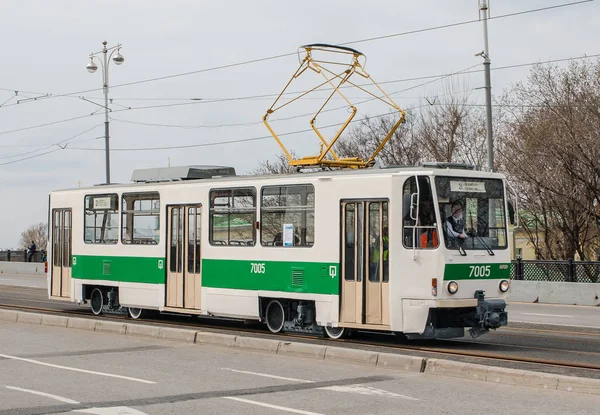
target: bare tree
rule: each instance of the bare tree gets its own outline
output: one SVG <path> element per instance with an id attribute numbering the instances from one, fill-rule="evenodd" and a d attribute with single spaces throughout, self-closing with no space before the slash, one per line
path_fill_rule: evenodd
<path id="1" fill-rule="evenodd" d="M 482 107 L 476 106 L 469 92 L 460 91 L 455 84 L 445 87 L 445 93 L 439 97 L 432 97 L 427 99 L 428 105 L 420 112 L 418 133 L 424 150 L 424 157 L 434 161 L 447 162 L 460 162 L 482 167 L 486 158 L 486 141 L 485 119 Z"/>
<path id="2" fill-rule="evenodd" d="M 31 225 L 31 226 L 21 233 L 21 236 L 19 244 L 22 249 L 27 249 L 30 245 L 32 241 L 35 241 L 38 250 L 46 250 L 47 248 L 48 239 L 47 224 L 42 222 L 32 225 Z"/>
<path id="3" fill-rule="evenodd" d="M 376 150 L 398 120 L 398 113 L 391 113 L 387 115 L 374 117 L 365 116 L 360 122 L 353 126 L 349 130 L 335 145 L 335 150 L 339 156 L 344 158 L 359 157 L 367 160 Z M 418 139 L 418 134 L 416 128 L 416 119 L 412 110 L 407 110 L 405 122 L 399 126 L 376 158 L 385 165 L 404 165 L 413 166 L 419 164 L 422 159 L 422 149 Z"/>
<path id="4" fill-rule="evenodd" d="M 297 168 L 289 165 L 289 161 L 284 153 L 280 153 L 276 155 L 275 161 L 271 161 L 267 160 L 259 161 L 258 166 L 252 172 L 252 174 L 261 175 L 280 174 L 293 173 L 297 173 Z M 292 152 L 290 152 L 293 158 L 296 158 L 295 154 Z"/>
<path id="5" fill-rule="evenodd" d="M 505 93 L 502 103 L 509 115 L 502 158 L 502 163 L 518 189 L 521 205 L 526 210 L 529 238 L 540 258 L 563 259 L 577 257 L 582 260 L 598 256 L 600 244 L 599 213 L 600 191 L 598 187 L 600 176 L 600 133 L 597 126 L 600 120 L 600 64 L 588 62 L 570 63 L 569 68 L 563 69 L 548 65 L 540 65 L 533 68 L 526 82 L 518 83 Z"/>

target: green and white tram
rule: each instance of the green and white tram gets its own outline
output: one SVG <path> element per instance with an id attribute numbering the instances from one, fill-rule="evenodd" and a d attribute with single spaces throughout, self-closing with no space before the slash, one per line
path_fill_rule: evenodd
<path id="1" fill-rule="evenodd" d="M 412 168 L 381 168 L 265 176 L 236 176 L 232 168 L 209 166 L 134 171 L 133 183 L 54 191 L 50 195 L 50 242 L 48 286 L 50 299 L 89 304 L 96 315 L 104 311 L 127 311 L 132 318 L 138 318 L 147 310 L 264 321 L 272 332 L 292 331 L 322 334 L 336 339 L 355 329 L 401 332 L 410 338 L 443 338 L 463 336 L 466 327 L 474 337 L 508 323 L 504 299 L 509 287 L 508 211 L 503 174 L 433 164 Z M 459 239 L 449 234 L 447 220 L 461 205 L 465 231 Z"/>

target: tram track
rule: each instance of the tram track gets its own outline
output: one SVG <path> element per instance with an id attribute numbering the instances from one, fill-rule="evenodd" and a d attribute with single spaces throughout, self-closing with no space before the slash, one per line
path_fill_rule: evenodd
<path id="1" fill-rule="evenodd" d="M 0 303 L 0 308 L 16 310 L 92 318 L 100 320 L 112 320 L 127 321 L 133 324 L 137 323 L 220 332 L 228 334 L 245 334 L 273 339 L 315 343 L 388 352 L 422 356 L 428 358 L 440 358 L 494 366 L 501 366 L 545 372 L 596 378 L 600 379 L 600 352 L 581 350 L 560 349 L 545 347 L 534 347 L 515 344 L 501 344 L 490 342 L 459 340 L 413 341 L 409 344 L 393 335 L 369 332 L 357 332 L 350 338 L 335 340 L 294 333 L 272 334 L 255 322 L 248 324 L 234 320 L 225 321 L 202 318 L 195 316 L 168 314 L 161 314 L 159 318 L 146 318 L 139 320 L 132 320 L 124 314 L 105 314 L 101 316 L 95 316 L 86 308 L 64 307 L 51 308 L 18 304 Z M 568 357 L 584 356 L 590 361 L 584 362 L 574 360 L 537 357 L 530 355 L 536 353 L 556 353 Z M 588 333 L 588 339 L 598 339 L 596 350 L 600 350 L 600 336 Z M 562 332 L 569 335 L 581 335 L 575 332 Z M 485 349 L 499 349 L 503 349 L 497 352 L 486 351 Z M 561 332 L 553 332 L 554 335 L 560 335 Z M 586 343 L 594 344 L 593 340 Z M 529 331 L 539 331 L 534 329 Z"/>

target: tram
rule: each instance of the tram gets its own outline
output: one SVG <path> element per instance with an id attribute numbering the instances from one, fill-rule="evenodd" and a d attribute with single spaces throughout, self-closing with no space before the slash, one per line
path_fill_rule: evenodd
<path id="1" fill-rule="evenodd" d="M 507 202 L 505 177 L 498 173 L 478 171 L 467 166 L 435 163 L 412 167 L 354 169 L 265 176 L 236 176 L 234 168 L 221 166 L 189 166 L 134 171 L 131 183 L 51 191 L 49 203 L 49 249 L 48 294 L 50 299 L 90 305 L 95 316 L 108 310 L 127 312 L 132 319 L 143 318 L 146 311 L 263 321 L 271 332 L 301 332 L 340 338 L 357 329 L 402 333 L 409 338 L 451 338 L 464 336 L 467 329 L 474 338 L 508 323 L 505 298 L 509 289 L 510 257 L 508 246 L 509 206 Z M 457 212 L 460 205 L 465 232 L 457 239 L 449 232 L 448 219 Z"/>

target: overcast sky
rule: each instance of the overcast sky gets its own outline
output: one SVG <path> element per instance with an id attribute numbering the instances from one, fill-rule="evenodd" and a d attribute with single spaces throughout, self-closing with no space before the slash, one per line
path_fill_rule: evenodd
<path id="1" fill-rule="evenodd" d="M 139 149 L 218 143 L 269 135 L 260 120 L 273 99 L 212 100 L 278 93 L 298 66 L 296 55 L 251 64 L 126 86 L 118 85 L 294 52 L 300 45 L 318 42 L 336 44 L 478 19 L 477 0 L 440 0 L 302 1 L 140 1 L 3 0 L 0 9 L 0 37 L 3 41 L 0 74 L 0 150 L 0 184 L 2 195 L 0 222 L 0 249 L 16 248 L 21 232 L 31 224 L 46 221 L 49 191 L 105 182 L 103 109 L 80 98 L 102 103 L 102 72 L 87 73 L 88 53 L 100 51 L 104 39 L 111 46 L 121 43 L 125 62 L 122 66 L 110 65 L 111 135 L 111 181 L 127 184 L 134 169 L 173 165 L 218 164 L 234 166 L 240 175 L 255 169 L 258 160 L 272 159 L 280 150 L 273 138 L 213 146 L 143 151 Z M 397 81 L 383 85 L 388 94 L 418 86 L 392 96 L 401 107 L 417 106 L 447 90 L 449 82 L 463 90 L 473 90 L 473 98 L 483 104 L 483 73 L 476 73 L 421 85 L 428 80 L 402 81 L 403 79 L 456 72 L 481 64 L 481 58 L 473 56 L 483 48 L 481 22 L 364 42 L 351 45 L 366 55 L 368 72 L 378 81 Z M 598 54 L 599 2 L 588 3 L 488 21 L 491 65 L 495 67 Z M 566 3 L 570 0 L 491 0 L 491 17 Z M 492 71 L 492 92 L 497 95 L 510 84 L 526 78 L 529 67 Z M 312 134 L 289 135 L 284 142 L 301 155 L 317 154 L 318 147 Z M 274 123 L 277 132 L 284 133 L 308 128 L 308 117 Z M 313 111 L 319 100 L 307 99 L 288 109 L 286 117 Z M 366 105 L 359 108 L 359 115 L 383 113 L 388 109 Z M 338 111 L 326 120 L 343 120 L 347 113 Z M 366 97 L 360 92 L 347 93 L 355 101 Z M 71 138 L 63 151 L 55 143 Z M 51 94 L 52 99 L 26 100 Z M 40 126 L 79 117 L 79 119 Z"/>

